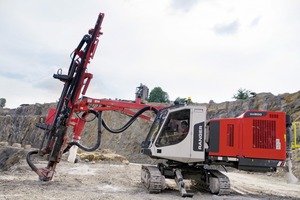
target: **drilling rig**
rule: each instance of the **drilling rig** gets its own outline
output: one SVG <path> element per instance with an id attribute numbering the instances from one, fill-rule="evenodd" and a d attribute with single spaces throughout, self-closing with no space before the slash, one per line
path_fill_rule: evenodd
<path id="1" fill-rule="evenodd" d="M 179 104 L 168 106 L 157 106 L 145 104 L 149 89 L 142 85 L 137 88 L 135 101 L 122 101 L 106 99 L 96 99 L 85 96 L 93 75 L 87 72 L 87 68 L 94 56 L 102 34 L 101 29 L 104 14 L 100 13 L 95 25 L 81 40 L 73 52 L 70 66 L 67 74 L 62 74 L 61 70 L 52 76 L 64 84 L 57 106 L 49 110 L 46 120 L 35 125 L 44 131 L 43 140 L 38 150 L 31 151 L 27 154 L 26 159 L 30 167 L 38 176 L 41 181 L 49 181 L 53 178 L 56 166 L 61 160 L 64 153 L 70 151 L 69 161 L 74 161 L 77 148 L 87 151 L 94 151 L 100 147 L 103 128 L 115 134 L 123 132 L 139 117 L 146 120 L 150 120 L 149 116 L 143 113 L 147 111 L 152 112 L 156 115 L 148 134 L 141 145 L 141 153 L 149 156 L 154 159 L 164 159 L 156 165 L 143 165 L 141 169 L 141 182 L 150 193 L 160 193 L 166 188 L 165 179 L 170 178 L 175 180 L 182 197 L 192 197 L 193 193 L 187 191 L 184 179 L 191 179 L 197 187 L 207 190 L 214 194 L 230 194 L 230 182 L 227 176 L 218 170 L 218 166 L 229 166 L 237 169 L 258 172 L 276 171 L 277 168 L 285 166 L 286 154 L 286 147 L 285 134 L 289 128 L 285 112 L 254 110 L 245 111 L 241 116 L 236 118 L 220 119 L 207 119 L 207 108 L 199 105 Z M 93 146 L 87 147 L 80 143 L 80 136 L 89 116 L 96 120 L 98 125 L 97 140 Z M 116 111 L 132 117 L 122 128 L 116 129 L 110 128 L 101 114 L 108 111 Z M 45 168 L 37 168 L 33 162 L 31 155 L 47 157 L 48 163 Z M 69 129 L 73 133 L 70 141 L 66 134 Z"/>

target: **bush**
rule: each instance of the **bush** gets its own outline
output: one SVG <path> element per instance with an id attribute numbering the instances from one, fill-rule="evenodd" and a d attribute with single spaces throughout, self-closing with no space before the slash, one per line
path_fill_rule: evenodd
<path id="1" fill-rule="evenodd" d="M 239 99 L 244 100 L 249 98 L 250 96 L 251 91 L 249 90 L 243 89 L 241 87 L 233 97 L 235 99 Z"/>

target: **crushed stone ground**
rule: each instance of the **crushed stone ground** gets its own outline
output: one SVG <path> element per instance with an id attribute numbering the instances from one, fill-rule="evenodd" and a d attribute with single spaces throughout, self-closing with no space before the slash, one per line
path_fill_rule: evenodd
<path id="1" fill-rule="evenodd" d="M 55 176 L 53 180 L 49 182 L 43 182 L 39 181 L 37 176 L 30 168 L 23 158 L 19 163 L 14 165 L 7 171 L 0 172 L 0 200 L 13 200 L 17 199 L 32 200 L 60 199 L 69 200 L 67 199 L 78 200 L 84 199 L 86 200 L 109 199 L 132 200 L 138 199 L 157 200 L 168 200 L 183 199 L 175 189 L 168 189 L 159 194 L 149 194 L 141 184 L 140 177 L 141 169 L 141 165 L 132 163 L 126 164 L 121 162 L 117 163 L 109 162 L 105 161 L 70 163 L 65 160 L 58 164 Z M 275 177 L 267 174 L 241 173 L 234 171 L 226 174 L 230 179 L 232 187 L 232 193 L 229 195 L 221 196 L 213 195 L 207 192 L 199 191 L 195 193 L 193 199 L 224 200 L 233 200 L 276 199 L 300 199 L 300 184 L 287 184 L 283 177 Z M 46 167 L 46 162 L 40 160 L 37 164 L 38 167 Z M 168 181 L 172 186 L 172 180 Z"/>

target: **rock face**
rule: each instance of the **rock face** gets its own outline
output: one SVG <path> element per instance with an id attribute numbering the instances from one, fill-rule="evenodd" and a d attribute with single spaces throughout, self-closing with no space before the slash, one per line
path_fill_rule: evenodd
<path id="1" fill-rule="evenodd" d="M 292 120 L 294 120 L 300 116 L 300 91 L 296 92 L 298 93 L 288 94 L 288 93 L 276 96 L 270 93 L 262 93 L 258 94 L 254 97 L 252 97 L 247 100 L 238 100 L 230 102 L 225 102 L 217 104 L 211 101 L 209 104 L 206 104 L 208 108 L 208 118 L 225 118 L 236 117 L 243 113 L 244 111 L 249 110 L 264 110 L 279 111 L 283 111 L 292 116 Z"/>
<path id="2" fill-rule="evenodd" d="M 0 142 L 8 142 L 10 146 L 14 143 L 20 143 L 22 146 L 29 145 L 38 149 L 43 137 L 43 131 L 35 127 L 35 124 L 39 121 L 40 117 L 45 117 L 50 107 L 56 108 L 56 104 L 52 103 L 46 104 L 24 105 L 16 109 L 0 109 Z M 247 100 L 241 100 L 219 103 L 215 103 L 212 101 L 204 104 L 208 109 L 208 114 L 207 119 L 218 118 L 230 118 L 238 116 L 247 110 L 262 110 L 283 111 L 290 115 L 293 121 L 300 118 L 300 91 L 295 93 L 275 96 L 270 93 L 261 93 Z M 134 162 L 147 157 L 139 154 L 140 150 L 140 145 L 148 133 L 151 123 L 142 119 L 137 119 L 127 130 L 119 134 L 113 134 L 103 129 L 101 149 L 112 149 L 117 153 L 126 156 L 130 162 Z M 106 123 L 112 128 L 120 128 L 131 118 L 116 112 L 104 112 L 103 117 Z M 97 131 L 97 125 L 96 120 L 85 126 L 82 134 L 81 143 L 86 146 L 92 146 L 95 144 Z"/>
<path id="3" fill-rule="evenodd" d="M 0 171 L 4 171 L 8 170 L 15 164 L 19 162 L 21 158 L 24 158 L 27 152 L 23 149 L 22 148 L 12 147 L 10 146 L 5 148 L 1 148 L 1 144 L 0 146 Z"/>

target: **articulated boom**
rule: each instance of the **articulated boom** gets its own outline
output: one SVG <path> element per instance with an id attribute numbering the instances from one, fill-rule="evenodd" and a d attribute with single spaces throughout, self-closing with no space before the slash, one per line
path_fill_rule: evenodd
<path id="1" fill-rule="evenodd" d="M 101 138 L 101 128 L 102 126 L 112 133 L 120 133 L 127 129 L 135 120 L 137 116 L 150 121 L 150 117 L 142 114 L 146 111 L 151 110 L 156 113 L 161 107 L 157 106 L 156 107 L 143 104 L 141 98 L 145 96 L 145 91 L 146 87 L 142 85 L 138 87 L 135 102 L 107 100 L 108 99 L 97 99 L 89 98 L 84 96 L 87 90 L 93 75 L 86 72 L 87 67 L 94 55 L 99 42 L 99 38 L 102 34 L 101 29 L 101 25 L 104 17 L 104 13 L 100 13 L 94 28 L 89 30 L 88 34 L 85 35 L 73 53 L 71 64 L 67 75 L 63 75 L 60 69 L 53 77 L 65 83 L 56 108 L 50 109 L 45 122 L 37 123 L 37 127 L 44 130 L 44 138 L 39 150 L 35 150 L 28 153 L 26 159 L 29 165 L 38 175 L 40 180 L 44 181 L 48 181 L 52 179 L 55 171 L 56 166 L 60 161 L 62 154 L 68 152 L 72 146 L 88 151 L 94 151 L 100 146 Z M 85 147 L 79 143 L 81 133 L 89 115 L 94 115 L 94 119 L 98 118 L 98 138 L 96 144 L 91 147 Z M 118 111 L 133 117 L 121 129 L 111 129 L 101 117 L 102 111 Z M 31 155 L 36 154 L 45 157 L 46 154 L 48 158 L 48 165 L 44 168 L 38 169 L 31 160 Z M 67 142 L 67 130 L 72 126 L 73 136 L 73 141 Z M 75 147 L 71 153 L 74 154 Z M 75 159 L 74 156 L 70 160 Z"/>

